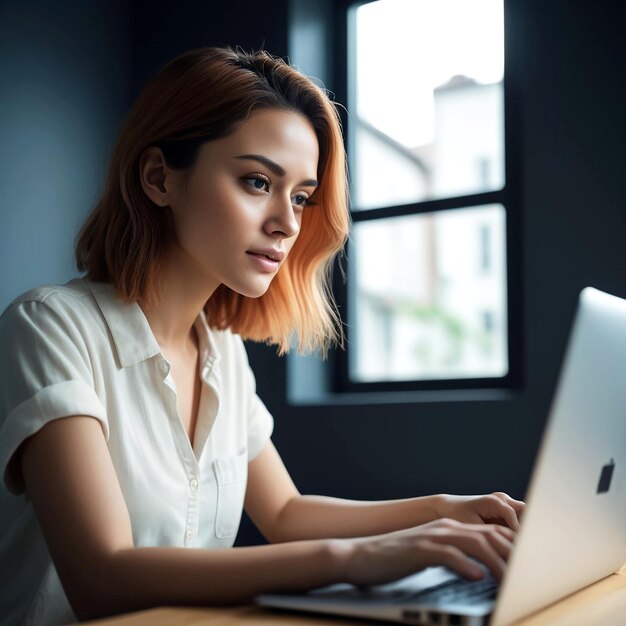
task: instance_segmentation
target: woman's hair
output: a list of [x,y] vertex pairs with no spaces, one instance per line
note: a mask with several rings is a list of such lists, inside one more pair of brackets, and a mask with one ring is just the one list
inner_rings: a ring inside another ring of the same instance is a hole
[[121,300],[157,303],[160,295],[159,276],[166,246],[174,232],[170,208],[157,206],[144,193],[140,179],[140,156],[147,147],[160,147],[169,166],[183,170],[194,165],[201,144],[229,135],[255,111],[262,109],[279,109],[293,111],[305,116],[313,126],[319,144],[318,187],[314,194],[315,205],[303,213],[300,233],[291,251],[265,294],[258,298],[246,297],[221,284],[207,302],[205,309],[210,326],[219,329],[230,328],[244,338],[276,344],[281,354],[287,351],[294,336],[299,351],[326,350],[332,342],[342,342],[342,332],[329,284],[333,259],[346,242],[349,226],[346,179],[346,162],[339,117],[335,107],[323,90],[288,64],[264,51],[249,53],[228,48],[204,48],[186,52],[169,63],[145,86],[126,119],[113,152],[103,196],[78,234],[76,245],[77,266],[91,280],[113,284]]

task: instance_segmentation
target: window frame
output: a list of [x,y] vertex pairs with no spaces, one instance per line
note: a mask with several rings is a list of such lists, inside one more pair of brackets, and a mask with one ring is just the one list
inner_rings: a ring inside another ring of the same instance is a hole
[[[340,314],[343,320],[346,339],[344,349],[333,350],[330,356],[332,393],[361,392],[383,392],[425,390],[456,390],[518,388],[522,386],[523,344],[523,306],[521,220],[520,212],[521,202],[521,157],[520,153],[521,131],[518,85],[519,84],[513,23],[515,19],[513,3],[509,0],[504,1],[504,137],[505,185],[501,190],[451,197],[431,199],[404,205],[375,208],[350,212],[353,223],[369,220],[430,213],[443,210],[471,208],[488,204],[501,204],[505,210],[507,333],[509,370],[504,377],[355,382],[349,378],[350,328],[346,325],[351,316],[348,277],[349,252],[336,263],[333,275],[333,289]],[[355,52],[348,49],[349,10],[377,0],[333,0],[333,49],[331,53],[334,61],[332,80],[336,100],[349,106],[353,101],[350,94],[348,69],[354,60],[348,57]],[[350,117],[340,108],[344,136],[349,162],[353,149],[349,127]]]

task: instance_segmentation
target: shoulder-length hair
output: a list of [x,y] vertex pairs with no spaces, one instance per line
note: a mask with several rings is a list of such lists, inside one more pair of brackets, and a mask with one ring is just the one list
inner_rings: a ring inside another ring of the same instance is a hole
[[228,48],[202,48],[187,52],[170,62],[146,85],[130,111],[122,128],[111,159],[104,194],[77,236],[76,259],[79,271],[86,271],[88,279],[112,284],[121,300],[157,303],[160,295],[159,274],[166,246],[173,233],[171,211],[156,206],[144,193],[140,180],[140,156],[150,146],[160,147],[170,167],[184,169],[194,164],[201,144],[228,135],[254,111],[261,109],[285,109],[303,114],[312,124],[319,143],[318,186],[314,195],[315,205],[303,213],[300,233],[290,253],[264,295],[258,298],[245,297],[222,284],[204,305],[210,327],[221,329],[230,328],[244,338],[276,344],[280,354],[286,353],[294,339],[299,352],[320,349],[324,354],[331,343],[342,341],[343,333],[329,285],[333,259],[346,243],[349,227],[346,161],[339,116],[333,103],[321,88],[282,60],[264,51],[249,53]]

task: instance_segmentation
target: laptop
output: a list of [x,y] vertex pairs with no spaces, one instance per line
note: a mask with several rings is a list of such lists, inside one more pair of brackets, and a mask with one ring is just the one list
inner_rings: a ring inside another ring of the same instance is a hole
[[332,614],[421,625],[505,626],[619,570],[626,560],[626,301],[587,286],[580,294],[575,318],[548,418],[526,496],[526,507],[503,580],[499,587],[488,573],[481,581],[467,581],[444,567],[431,567],[393,583],[361,589],[348,584],[333,585],[305,593],[264,594],[256,598],[257,603],[265,607]]

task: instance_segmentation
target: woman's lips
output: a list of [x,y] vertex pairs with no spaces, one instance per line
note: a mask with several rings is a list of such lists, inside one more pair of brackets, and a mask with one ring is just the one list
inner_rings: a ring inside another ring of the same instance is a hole
[[256,266],[265,271],[270,272],[274,272],[278,269],[280,265],[280,261],[275,258],[272,258],[264,253],[248,252],[246,254],[250,257]]

